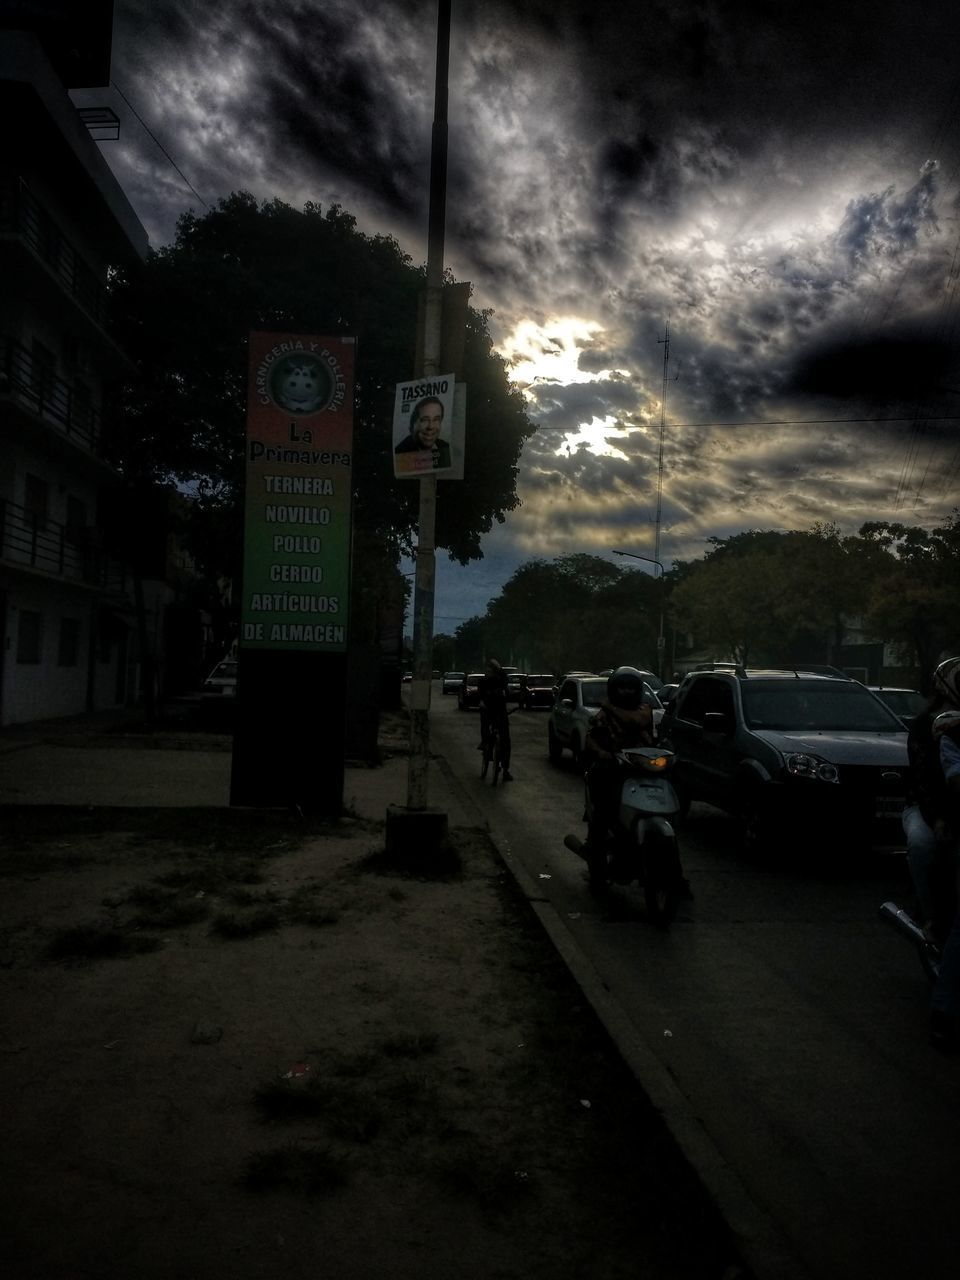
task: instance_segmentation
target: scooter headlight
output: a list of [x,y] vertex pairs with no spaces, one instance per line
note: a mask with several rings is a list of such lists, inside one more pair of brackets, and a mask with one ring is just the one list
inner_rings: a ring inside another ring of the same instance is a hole
[[839,783],[839,771],[833,763],[826,761],[815,755],[806,753],[793,753],[787,756],[785,764],[787,772],[792,776],[819,780],[830,783]]

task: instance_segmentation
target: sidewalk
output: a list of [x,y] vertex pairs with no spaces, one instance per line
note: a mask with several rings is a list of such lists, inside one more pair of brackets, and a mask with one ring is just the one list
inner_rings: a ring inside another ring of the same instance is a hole
[[452,846],[437,867],[390,865],[382,847],[387,806],[406,800],[405,727],[398,717],[384,725],[382,766],[347,768],[346,819],[304,826],[289,816],[228,809],[229,740],[88,723],[0,732],[0,875],[0,981],[5,1017],[0,1042],[0,1086],[13,1121],[0,1155],[0,1221],[11,1280],[167,1280],[173,1276],[260,1280],[267,1275],[355,1280],[536,1280],[732,1279],[743,1275],[727,1231],[554,951],[483,831],[471,827],[446,769],[431,767],[431,803],[448,811]]

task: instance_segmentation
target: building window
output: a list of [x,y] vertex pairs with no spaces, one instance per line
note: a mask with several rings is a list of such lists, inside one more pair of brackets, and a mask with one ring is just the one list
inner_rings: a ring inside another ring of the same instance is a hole
[[16,659],[18,664],[39,664],[41,660],[42,616],[39,612],[21,609],[19,613]]
[[58,660],[58,665],[62,667],[74,667],[78,665],[80,644],[80,620],[73,618],[62,618],[60,625]]
[[66,502],[66,525],[68,534],[73,540],[82,541],[84,537],[87,524],[87,507],[80,499],[68,494]]
[[46,481],[34,475],[27,473],[25,477],[24,506],[28,519],[28,523],[38,529],[45,528],[48,510],[48,497],[49,487]]
[[33,383],[34,391],[38,398],[41,412],[53,399],[56,379],[57,362],[55,353],[38,339],[34,339],[32,345]]

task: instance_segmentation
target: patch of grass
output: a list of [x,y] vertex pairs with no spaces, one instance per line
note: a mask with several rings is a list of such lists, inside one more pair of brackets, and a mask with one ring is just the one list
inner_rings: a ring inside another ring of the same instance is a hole
[[240,1181],[249,1190],[259,1192],[284,1190],[307,1195],[329,1194],[346,1185],[348,1178],[348,1163],[325,1148],[302,1148],[292,1145],[252,1154]]
[[376,850],[370,853],[357,864],[358,870],[364,873],[405,878],[412,878],[425,881],[452,881],[461,879],[463,869],[459,852],[449,844],[436,850],[424,850],[416,849],[397,851]]
[[322,1118],[331,1135],[349,1143],[368,1143],[378,1135],[384,1124],[384,1113],[376,1095],[369,1091],[340,1083],[332,1083],[318,1076],[312,1076],[304,1083],[275,1078],[254,1091],[253,1101],[264,1119],[270,1122],[286,1123]]
[[211,931],[226,939],[235,940],[248,938],[278,929],[282,923],[280,914],[276,908],[268,906],[240,909],[234,911],[221,911],[214,918]]
[[530,1198],[535,1190],[535,1181],[531,1173],[503,1154],[491,1152],[474,1134],[459,1131],[432,1163],[428,1171],[436,1183],[449,1194],[476,1199],[487,1213],[504,1213],[513,1210],[519,1202]]
[[254,1103],[265,1120],[283,1122],[315,1117],[324,1113],[329,1108],[331,1101],[330,1095],[316,1078],[312,1078],[303,1084],[282,1079],[274,1079],[256,1089],[253,1096]]
[[428,1032],[396,1035],[383,1041],[380,1047],[382,1053],[389,1058],[400,1058],[413,1059],[436,1053],[439,1045],[439,1037],[436,1033]]
[[61,930],[52,937],[46,949],[46,954],[49,959],[56,961],[82,962],[108,958],[124,958],[157,950],[163,945],[158,939],[146,936],[128,934],[111,926],[99,924],[88,924]]
[[291,896],[284,914],[287,922],[316,927],[322,927],[337,923],[341,917],[337,908],[319,899],[323,889],[319,886],[304,885]]
[[209,902],[195,896],[185,896],[173,894],[151,905],[147,905],[134,916],[131,922],[135,927],[142,928],[165,929],[192,924],[208,917],[210,910]]
[[279,895],[271,890],[260,891],[256,892],[245,888],[229,889],[225,896],[234,904],[240,906],[263,906],[268,904],[273,905],[279,901]]
[[354,1053],[340,1055],[332,1062],[331,1073],[335,1076],[341,1078],[358,1078],[368,1076],[381,1064],[381,1057],[374,1052],[369,1050],[361,1050]]

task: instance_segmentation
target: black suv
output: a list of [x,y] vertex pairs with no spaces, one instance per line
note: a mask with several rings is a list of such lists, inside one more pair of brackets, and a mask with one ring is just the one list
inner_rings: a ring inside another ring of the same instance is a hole
[[684,680],[662,723],[661,733],[678,755],[674,778],[684,801],[703,800],[741,817],[745,843],[751,851],[810,837],[819,844],[896,845],[903,841],[900,825],[908,767],[904,724],[863,684],[830,669],[746,669],[725,664],[712,670],[691,672]]

